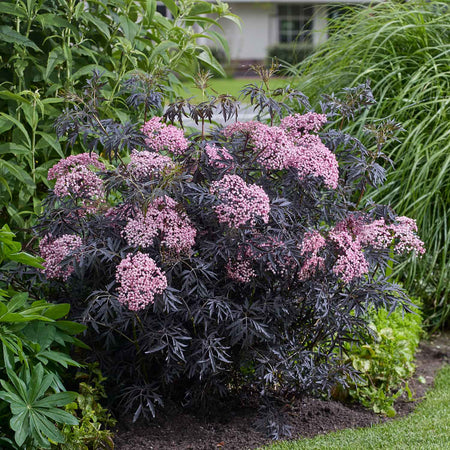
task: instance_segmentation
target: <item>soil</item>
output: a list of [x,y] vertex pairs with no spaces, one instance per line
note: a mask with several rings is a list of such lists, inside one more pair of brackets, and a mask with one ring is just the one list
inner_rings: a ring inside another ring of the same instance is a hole
[[[120,420],[121,426],[114,439],[116,450],[169,450],[176,449],[191,450],[230,449],[241,450],[254,449],[271,442],[265,435],[255,430],[254,425],[257,416],[255,407],[236,407],[228,409],[212,419],[199,418],[194,415],[180,412],[173,412],[150,423],[132,423],[126,420]],[[346,428],[368,427],[374,424],[390,420],[358,405],[307,397],[296,401],[291,405],[290,422],[293,427],[291,440],[302,437],[310,437]],[[412,412],[418,401],[422,400],[427,390],[432,386],[436,372],[450,360],[450,333],[435,336],[430,340],[421,342],[416,357],[416,371],[414,377],[408,382],[415,401],[409,401],[406,397],[398,399],[395,406],[398,418]]]

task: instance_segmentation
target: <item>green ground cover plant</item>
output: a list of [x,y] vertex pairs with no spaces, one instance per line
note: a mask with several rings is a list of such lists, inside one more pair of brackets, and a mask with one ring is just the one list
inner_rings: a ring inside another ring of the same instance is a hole
[[[449,317],[450,240],[448,234],[450,195],[450,178],[448,174],[450,162],[450,73],[449,66],[450,40],[450,12],[448,2],[414,0],[407,2],[389,1],[354,10],[346,17],[332,23],[332,34],[329,40],[312,56],[297,67],[292,74],[300,76],[299,87],[307,94],[317,99],[321,93],[371,80],[371,87],[378,102],[370,111],[371,117],[379,120],[390,119],[401,122],[406,131],[397,142],[390,143],[387,153],[394,163],[395,170],[390,173],[385,185],[367,194],[376,201],[389,204],[397,211],[416,218],[427,248],[428,256],[397,268],[395,273],[406,283],[406,288],[424,300],[426,325],[433,327],[443,326]],[[351,133],[362,129],[366,117],[362,114],[346,130]]]
[[370,327],[375,334],[364,345],[346,344],[344,348],[346,362],[350,362],[359,373],[362,380],[355,384],[350,381],[348,389],[337,390],[336,397],[340,399],[350,398],[373,410],[391,417],[395,415],[394,401],[405,391],[411,400],[411,393],[408,386],[408,379],[413,375],[415,367],[414,362],[415,352],[419,343],[422,330],[421,325],[422,319],[418,310],[406,314],[399,310],[390,313],[384,309],[370,312]]
[[0,224],[8,223],[16,230],[21,231],[29,227],[40,212],[40,202],[49,186],[46,177],[47,170],[59,159],[67,156],[67,148],[56,139],[53,132],[53,122],[67,105],[66,91],[76,86],[81,86],[94,70],[102,71],[105,78],[105,114],[117,117],[125,124],[128,120],[126,109],[119,104],[111,105],[112,99],[124,78],[132,71],[144,71],[152,76],[159,75],[159,82],[165,85],[165,92],[174,95],[172,87],[182,85],[178,78],[192,79],[191,73],[200,62],[211,70],[223,74],[223,70],[204,41],[210,41],[220,48],[228,49],[225,39],[213,27],[219,17],[239,22],[236,16],[230,13],[227,4],[218,1],[166,0],[162,2],[170,12],[172,18],[166,18],[156,11],[156,0],[139,1],[135,0],[77,1],[19,1],[7,0],[0,3]]
[[417,406],[414,412],[405,418],[369,428],[357,429],[350,429],[313,438],[289,442],[282,442],[264,448],[268,450],[338,449],[343,450],[364,449],[368,448],[376,450],[393,449],[397,450],[404,449],[431,449],[441,450],[450,446],[450,395],[450,366],[446,366],[438,374],[435,381],[435,387],[427,393],[425,400]]

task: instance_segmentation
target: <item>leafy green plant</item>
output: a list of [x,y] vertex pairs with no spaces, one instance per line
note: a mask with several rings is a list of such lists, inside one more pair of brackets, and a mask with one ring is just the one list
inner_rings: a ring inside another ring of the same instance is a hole
[[[448,225],[450,206],[450,186],[448,172],[450,161],[450,122],[448,112],[450,108],[450,75],[448,55],[450,51],[450,11],[448,2],[415,0],[407,2],[381,2],[369,7],[353,9],[345,17],[331,23],[330,28],[333,32],[328,42],[292,72],[299,76],[298,84],[305,93],[317,100],[322,92],[331,92],[348,85],[355,86],[367,79],[371,79],[371,87],[378,102],[370,111],[372,117],[380,120],[386,118],[401,122],[407,133],[401,142],[393,142],[386,148],[388,156],[392,159],[396,170],[390,173],[384,186],[368,193],[376,202],[392,205],[398,213],[415,217],[427,249],[427,256],[408,265],[399,265],[394,273],[401,276],[407,290],[424,301],[426,325],[434,327],[442,326],[450,316],[449,296],[450,292],[450,241],[448,237]],[[344,127],[350,135],[363,128],[366,114],[359,114],[355,122]]]
[[9,428],[0,427],[0,434],[3,445],[13,446],[12,438],[18,447],[35,448],[50,448],[50,440],[57,442],[64,442],[64,437],[55,426],[55,422],[73,425],[79,423],[74,416],[60,408],[72,401],[78,394],[71,392],[65,392],[62,376],[68,366],[81,366],[69,356],[70,346],[75,345],[88,348],[74,336],[83,331],[86,327],[73,322],[61,320],[69,311],[69,305],[65,304],[54,305],[42,300],[30,302],[29,293],[16,291],[13,285],[5,279],[4,271],[19,262],[41,268],[41,259],[21,251],[21,245],[14,240],[14,235],[5,224],[0,231],[0,380],[1,387],[0,398],[5,401],[0,406],[1,424],[9,423]]
[[359,371],[362,380],[355,384],[351,384],[348,393],[351,398],[372,409],[376,412],[391,416],[395,415],[394,402],[403,392],[407,393],[409,398],[413,397],[406,381],[413,375],[415,367],[413,360],[416,349],[418,345],[422,329],[421,325],[422,319],[418,311],[407,313],[397,310],[390,314],[387,310],[381,309],[371,314],[372,319],[370,326],[374,334],[373,338],[364,345],[345,345],[346,361],[351,363],[354,368]]
[[[134,71],[145,71],[166,85],[165,91],[174,95],[173,87],[181,84],[176,75],[192,79],[191,73],[199,61],[213,71],[224,75],[223,69],[205,42],[209,41],[228,52],[227,42],[217,30],[219,17],[239,22],[238,18],[229,12],[228,5],[220,1],[164,0],[164,4],[170,12],[171,18],[165,17],[156,11],[156,0],[107,0],[102,2],[69,0],[60,2],[31,0],[7,0],[0,4],[0,136],[0,224],[11,222],[18,231],[29,227],[35,217],[41,212],[40,203],[48,187],[47,170],[58,160],[68,155],[52,133],[53,123],[65,105],[64,92],[84,82],[94,69],[101,71],[108,80],[106,84],[107,100],[113,98],[124,78]],[[126,111],[120,103],[109,108],[111,101],[102,102],[107,110],[105,115],[117,117],[124,123],[128,120]]]
[[81,371],[77,373],[75,378],[85,380],[79,383],[79,392],[75,400],[64,407],[66,411],[78,418],[79,422],[78,426],[64,425],[62,431],[65,436],[65,444],[56,447],[66,450],[74,450],[105,449],[114,448],[114,444],[112,438],[112,432],[108,429],[116,424],[116,420],[112,418],[107,409],[103,408],[99,402],[101,398],[107,398],[103,382],[107,379],[102,374],[97,364],[92,364],[88,366],[88,373]]

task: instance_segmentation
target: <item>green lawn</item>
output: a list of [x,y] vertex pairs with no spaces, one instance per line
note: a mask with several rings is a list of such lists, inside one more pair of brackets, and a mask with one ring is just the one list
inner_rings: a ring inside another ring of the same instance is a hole
[[[210,87],[219,94],[228,94],[237,97],[240,95],[240,91],[245,85],[253,83],[260,84],[261,80],[257,78],[244,78],[222,79],[214,78],[210,80]],[[194,96],[197,102],[202,100],[202,99],[200,90],[195,87],[193,83],[187,81],[184,86],[184,93],[179,93],[184,97]],[[270,80],[269,88],[274,89],[285,86],[291,81],[287,78],[274,78]],[[212,91],[211,94],[215,94]]]
[[303,449],[350,450],[381,449],[386,450],[397,449],[414,450],[421,449],[425,450],[436,449],[442,450],[450,448],[450,366],[446,366],[439,373],[435,382],[435,386],[427,395],[425,400],[419,405],[413,413],[405,418],[368,428],[358,429],[350,429],[299,441],[283,442],[264,448],[268,450],[299,450]]

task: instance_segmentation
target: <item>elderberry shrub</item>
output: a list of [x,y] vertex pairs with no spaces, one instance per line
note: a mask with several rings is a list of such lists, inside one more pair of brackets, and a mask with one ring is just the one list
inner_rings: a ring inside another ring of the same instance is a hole
[[[85,95],[97,98],[97,104],[88,99],[76,104],[57,121],[57,133],[78,149],[85,147],[85,152],[59,161],[49,172],[49,179],[56,179],[39,226],[41,254],[46,258],[44,274],[65,301],[69,298],[77,318],[90,326],[88,340],[105,374],[116,384],[109,392],[135,417],[154,415],[156,406],[168,400],[194,404],[248,388],[264,395],[263,409],[267,410],[267,399],[294,393],[327,394],[338,383],[345,385],[348,377],[355,378],[354,370],[339,355],[347,341],[363,341],[368,332],[365,314],[370,307],[393,309],[399,304],[408,310],[409,300],[400,287],[390,282],[385,275],[396,253],[425,252],[413,219],[396,216],[391,208],[365,202],[363,195],[367,185],[380,186],[386,174],[378,162],[383,159],[382,146],[399,127],[388,122],[371,128],[378,143],[377,152],[369,152],[361,141],[334,128],[323,131],[327,122],[341,123],[372,104],[368,83],[323,101],[321,114],[313,111],[304,95],[289,88],[274,91],[250,85],[245,91],[261,118],[268,110],[270,125],[259,121],[233,122],[205,134],[204,122],[216,109],[226,120],[237,116],[236,102],[225,95],[196,106],[182,100],[168,107],[164,118],[155,115],[146,121],[125,124],[101,117],[101,94],[85,89]],[[188,135],[168,121],[190,115],[202,123],[202,131]],[[291,115],[289,102],[301,101],[305,113]],[[112,159],[101,160],[94,150]],[[139,114],[139,104],[131,112]]]

